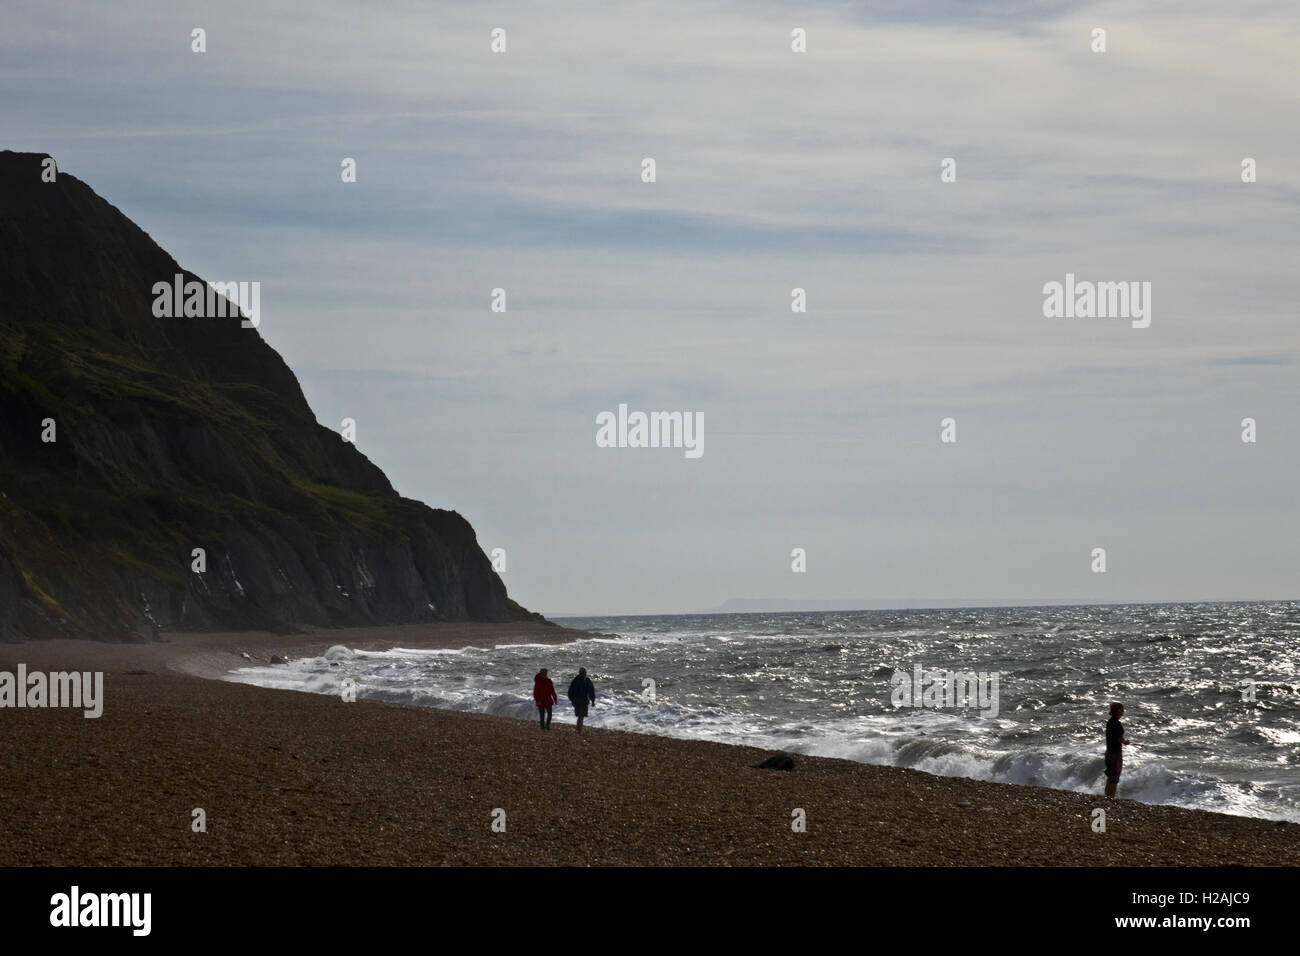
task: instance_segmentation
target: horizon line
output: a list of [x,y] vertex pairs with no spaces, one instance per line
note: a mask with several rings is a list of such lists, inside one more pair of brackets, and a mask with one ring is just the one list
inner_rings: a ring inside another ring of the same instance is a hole
[[[1007,601],[972,599],[972,603],[961,603],[966,599],[951,599],[954,603],[885,603],[872,607],[827,607],[779,608],[744,610],[729,610],[722,608],[694,611],[661,612],[555,613],[543,614],[549,620],[564,620],[617,617],[687,617],[787,613],[847,613],[871,611],[971,610],[997,608],[1055,608],[1140,606],[1218,604],[1293,603],[1300,598],[1236,598],[1230,599],[1095,601],[1043,600]],[[853,603],[828,600],[823,602],[813,600],[806,603]],[[922,602],[942,599],[917,599]]]

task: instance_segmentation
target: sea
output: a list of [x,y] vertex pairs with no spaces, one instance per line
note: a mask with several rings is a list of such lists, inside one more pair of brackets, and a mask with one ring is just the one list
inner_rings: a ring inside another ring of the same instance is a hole
[[928,773],[1096,793],[1103,788],[1104,727],[1112,700],[1125,703],[1126,748],[1119,797],[1300,823],[1300,601],[590,617],[558,620],[591,636],[555,646],[527,643],[463,649],[359,651],[339,644],[320,657],[239,669],[229,678],[266,687],[337,694],[348,679],[358,698],[500,715],[538,724],[531,696],[534,673],[547,666],[560,696],[552,733],[576,722],[564,692],[579,667],[585,667],[598,692],[587,725],[912,768]]

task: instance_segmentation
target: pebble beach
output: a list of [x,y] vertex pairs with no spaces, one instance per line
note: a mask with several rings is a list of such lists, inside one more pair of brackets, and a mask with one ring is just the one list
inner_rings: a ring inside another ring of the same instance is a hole
[[[929,775],[913,770],[797,755],[793,772],[754,769],[770,752],[750,747],[655,736],[557,724],[544,734],[533,721],[253,687],[220,679],[243,662],[319,654],[334,643],[365,649],[572,641],[580,633],[545,625],[445,624],[305,632],[172,635],[164,643],[127,645],[65,640],[0,645],[0,669],[104,671],[104,710],[96,720],[72,709],[0,709],[0,864],[7,866],[134,865],[488,866],[501,865],[909,866],[1300,865],[1300,825],[1041,788]],[[1106,832],[1094,831],[1093,810],[1106,809]],[[195,831],[196,810],[201,809],[206,830]]]

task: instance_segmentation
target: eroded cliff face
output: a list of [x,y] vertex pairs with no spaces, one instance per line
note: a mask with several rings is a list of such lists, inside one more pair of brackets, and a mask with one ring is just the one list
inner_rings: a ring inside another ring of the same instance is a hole
[[[276,629],[450,620],[541,620],[512,601],[462,516],[398,496],[381,470],[338,434],[318,424],[292,371],[254,328],[242,328],[239,316],[155,318],[153,285],[188,273],[133,223],[79,180],[60,171],[55,182],[43,182],[40,154],[0,153],[0,639],[69,636],[114,640],[154,639],[161,630]],[[203,549],[207,570],[194,571],[194,549]]]

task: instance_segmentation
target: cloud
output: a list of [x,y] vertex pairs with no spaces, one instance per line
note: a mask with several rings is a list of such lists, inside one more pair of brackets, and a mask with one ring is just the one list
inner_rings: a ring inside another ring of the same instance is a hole
[[[1187,542],[1276,533],[1295,512],[1294,494],[1268,477],[1297,470],[1294,277],[1300,134],[1294,123],[1296,13],[1290,4],[1003,2],[774,3],[490,4],[229,3],[195,12],[157,1],[115,8],[50,0],[17,0],[0,44],[0,124],[17,148],[49,151],[201,276],[263,281],[263,333],[297,371],[322,421],[358,418],[362,447],[409,494],[463,511],[486,540],[513,539],[511,591],[527,604],[587,610],[706,607],[759,588],[795,536],[820,548],[818,594],[858,594],[875,573],[892,594],[1071,595],[1086,585],[1059,577],[1054,559],[1122,514],[1125,531],[1169,551],[1126,583],[1134,597],[1170,584],[1220,596],[1284,580],[1275,561],[1208,562]],[[692,463],[594,448],[594,413],[623,401],[706,412],[706,457]],[[1152,328],[1041,317],[1041,286],[1066,274],[1154,283]],[[1247,460],[1231,427],[1248,413],[1269,424]],[[958,419],[959,445],[938,445],[938,418]],[[492,55],[487,31],[506,27],[510,52]],[[808,29],[809,53],[790,53],[792,27]],[[1090,30],[1108,29],[1108,53],[1089,52]],[[208,30],[208,53],[189,52],[192,27]],[[1259,161],[1259,183],[1239,181],[1244,156]],[[339,181],[342,157],[358,160],[358,183]],[[495,287],[508,289],[509,312],[488,311]],[[939,182],[942,158],[957,159],[957,183]],[[1281,519],[1255,525],[1242,508],[1270,509]],[[793,287],[807,290],[808,313],[789,311]],[[643,157],[656,158],[658,182],[639,181]]]

